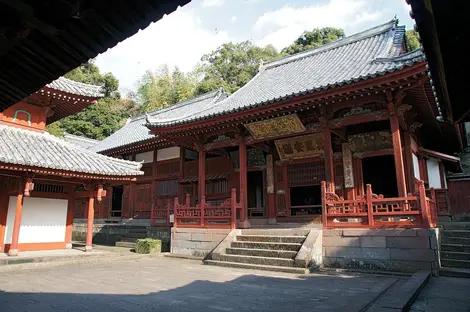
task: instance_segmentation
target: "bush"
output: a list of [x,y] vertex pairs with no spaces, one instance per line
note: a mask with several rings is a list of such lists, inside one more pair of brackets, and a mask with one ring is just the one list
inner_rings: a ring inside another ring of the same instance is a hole
[[159,253],[161,252],[161,248],[162,244],[161,240],[154,239],[148,238],[144,238],[146,239],[137,239],[136,243],[135,252],[140,254]]

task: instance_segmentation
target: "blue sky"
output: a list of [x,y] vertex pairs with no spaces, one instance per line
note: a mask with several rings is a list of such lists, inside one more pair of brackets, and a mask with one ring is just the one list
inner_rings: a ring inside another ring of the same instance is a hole
[[171,67],[177,66],[184,71],[191,71],[204,53],[209,53],[223,43],[250,40],[259,45],[273,44],[279,50],[291,43],[305,30],[329,26],[343,28],[347,35],[372,27],[390,20],[397,14],[401,25],[406,25],[407,29],[412,29],[414,22],[409,16],[409,8],[404,0],[192,0],[189,4],[172,13],[97,57],[96,62],[102,72],[112,72],[120,81],[122,91],[135,89],[138,80],[147,69],[156,70],[161,64],[167,64]]

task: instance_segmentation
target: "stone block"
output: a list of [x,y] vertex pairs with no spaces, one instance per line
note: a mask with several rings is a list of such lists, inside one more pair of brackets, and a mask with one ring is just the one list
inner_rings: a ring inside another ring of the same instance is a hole
[[219,243],[227,237],[227,235],[223,234],[212,234],[211,237],[211,241],[218,243]]
[[189,256],[192,255],[193,251],[191,248],[177,247],[171,247],[171,252],[172,254],[187,255]]
[[189,240],[187,241],[191,240],[192,235],[190,234],[192,233],[173,233],[172,235],[172,239],[177,240]]
[[417,261],[430,262],[437,261],[434,251],[430,249],[390,249],[390,256],[392,260],[396,260]]
[[350,268],[367,269],[390,271],[413,273],[419,270],[431,270],[431,263],[429,262],[406,261],[400,260],[393,260],[371,259],[358,259],[344,258],[327,257],[323,258],[324,267],[341,268]]
[[381,248],[385,248],[386,246],[386,238],[382,236],[362,236],[364,237],[360,237],[360,243],[361,247],[366,247]]
[[358,259],[363,257],[362,250],[360,247],[346,247],[343,246],[339,247],[326,247],[326,257],[339,258],[354,258]]
[[362,255],[364,259],[373,259],[386,260],[390,259],[390,249],[386,248],[362,248]]
[[327,247],[334,247],[338,246],[351,247],[360,247],[360,238],[358,237],[349,237],[331,236],[323,237],[323,245]]
[[323,237],[328,236],[341,236],[343,231],[342,229],[330,229],[328,230],[323,230]]
[[428,229],[416,229],[417,236],[430,236],[431,234],[430,230]]
[[421,237],[415,236],[417,237],[386,237],[386,247],[390,248],[407,249],[429,249],[430,247],[429,238],[427,237]]
[[417,236],[416,230],[414,229],[344,229],[343,232],[343,236],[387,236],[385,237],[392,236]]
[[[211,234],[207,233],[191,233],[191,240],[194,241],[203,242],[207,242],[212,241],[212,239]],[[184,234],[188,234],[190,233],[186,233]]]
[[174,239],[176,240],[172,240],[171,244],[172,248],[175,247],[190,248],[194,248],[196,247],[196,243],[188,240],[178,240]]
[[215,248],[218,244],[220,242],[215,242],[210,241],[206,242],[192,242],[194,247],[194,249],[201,250],[210,251]]

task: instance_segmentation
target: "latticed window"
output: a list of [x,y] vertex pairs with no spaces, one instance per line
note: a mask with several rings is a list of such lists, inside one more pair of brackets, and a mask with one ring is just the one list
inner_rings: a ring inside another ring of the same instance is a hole
[[167,180],[165,181],[159,181],[157,184],[157,192],[158,196],[177,196],[178,194],[178,184],[177,180]]
[[294,186],[307,185],[320,185],[321,181],[325,179],[325,173],[324,162],[310,162],[312,163],[294,164],[288,166],[287,170],[288,178],[288,182],[290,187]]
[[64,186],[49,184],[35,183],[34,187],[34,191],[38,192],[51,193],[65,193],[64,188]]
[[225,179],[221,179],[219,180],[215,180],[208,183],[206,183],[206,194],[220,194],[229,193],[229,184],[227,180]]

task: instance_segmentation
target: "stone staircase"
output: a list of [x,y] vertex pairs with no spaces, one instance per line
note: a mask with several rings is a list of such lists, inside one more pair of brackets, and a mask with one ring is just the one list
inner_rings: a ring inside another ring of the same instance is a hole
[[130,229],[128,233],[127,233],[122,236],[119,242],[118,240],[115,244],[116,247],[135,248],[136,242],[137,239],[146,238],[147,236],[147,231],[146,227],[142,227],[138,226],[140,227],[134,227]]
[[443,225],[441,248],[441,265],[444,267],[470,269],[470,223],[465,222],[450,222]]
[[[221,244],[204,260],[204,264],[237,268],[241,268],[262,270],[302,274],[308,273],[308,266],[313,255],[321,258],[321,231],[316,229],[312,230],[306,229],[284,230],[267,230],[253,229],[251,230],[233,230]],[[315,251],[313,245],[317,245]],[[313,246],[303,246],[307,244]],[[319,247],[318,241],[320,235]]]

